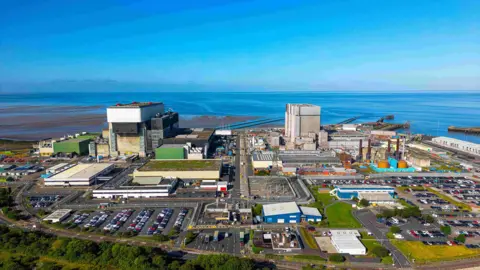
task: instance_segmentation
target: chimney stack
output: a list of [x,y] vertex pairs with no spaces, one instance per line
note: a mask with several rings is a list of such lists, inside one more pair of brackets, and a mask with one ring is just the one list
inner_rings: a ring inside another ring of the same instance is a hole
[[368,147],[367,152],[366,159],[370,161],[371,157],[371,139],[368,139]]
[[396,156],[397,160],[400,160],[401,156],[400,158],[400,148],[399,150],[400,144],[400,140],[401,139],[397,138],[396,147]]
[[359,156],[358,161],[362,161],[363,157],[363,150],[362,139],[360,139],[359,144]]

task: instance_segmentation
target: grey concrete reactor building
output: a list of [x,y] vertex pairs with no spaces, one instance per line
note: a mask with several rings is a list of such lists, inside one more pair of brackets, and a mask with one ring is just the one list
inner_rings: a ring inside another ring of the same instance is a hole
[[110,156],[137,154],[144,157],[162,144],[163,139],[174,136],[178,126],[179,117],[178,113],[172,112],[165,112],[163,103],[149,102],[135,102],[127,104],[117,104],[107,108],[107,117],[109,132]]
[[321,113],[321,107],[316,105],[308,104],[287,104],[285,114],[285,136],[289,138],[290,141],[294,141],[296,137],[306,136],[310,133],[317,133],[320,131]]

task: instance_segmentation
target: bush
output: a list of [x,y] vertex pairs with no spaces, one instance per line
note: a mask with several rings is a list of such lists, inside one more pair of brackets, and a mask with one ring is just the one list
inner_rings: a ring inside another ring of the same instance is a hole
[[334,262],[344,262],[345,260],[345,259],[342,255],[338,254],[333,254],[329,256],[329,261]]
[[369,201],[365,199],[361,199],[359,202],[359,205],[363,207],[368,207],[370,205]]
[[396,233],[400,233],[401,231],[401,229],[397,226],[391,226],[390,228],[390,232],[396,234]]
[[423,217],[426,222],[429,223],[434,223],[435,221],[435,219],[430,215],[424,215]]
[[461,234],[454,239],[457,241],[463,243],[465,243],[466,239],[465,235],[463,234]]
[[441,226],[440,228],[442,232],[443,233],[448,236],[449,235],[450,235],[452,231],[451,232],[451,227],[447,225],[448,226]]
[[376,256],[380,258],[381,258],[385,257],[389,255],[389,252],[385,247],[381,246],[377,246],[373,248],[372,253]]

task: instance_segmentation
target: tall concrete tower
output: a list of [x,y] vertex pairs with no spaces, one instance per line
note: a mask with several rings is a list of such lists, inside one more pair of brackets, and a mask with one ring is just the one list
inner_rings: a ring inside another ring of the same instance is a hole
[[289,138],[290,141],[294,141],[296,137],[307,136],[309,132],[317,133],[320,131],[321,113],[321,107],[316,105],[308,104],[287,104],[285,114],[285,136]]

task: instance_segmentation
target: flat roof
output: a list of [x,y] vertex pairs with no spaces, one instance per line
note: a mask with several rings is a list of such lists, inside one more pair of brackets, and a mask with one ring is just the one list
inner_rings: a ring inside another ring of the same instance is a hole
[[72,143],[79,143],[85,141],[92,140],[89,138],[79,138],[81,137],[77,138],[68,139],[61,141],[59,140],[55,142],[55,144]]
[[159,147],[160,148],[184,148],[185,146],[185,144],[164,144]]
[[45,179],[47,181],[62,180],[71,179],[69,180],[84,179],[89,179],[106,169],[114,165],[113,164],[107,163],[93,163],[89,164],[78,164],[66,170]]
[[151,106],[162,104],[164,104],[160,102],[134,102],[130,103],[124,104],[119,103],[115,105],[108,107],[111,108],[137,108]]
[[280,203],[263,205],[263,212],[264,216],[269,216],[287,214],[295,214],[300,213],[300,209],[299,208],[295,202],[287,202],[283,203]]
[[366,200],[374,202],[375,201],[393,201],[394,199],[390,194],[386,193],[364,192],[359,192],[359,197],[362,199],[366,199]]
[[334,186],[339,189],[358,190],[374,190],[379,189],[384,190],[389,189],[394,190],[394,187],[389,186],[375,185],[337,185],[339,186]]
[[358,230],[330,230],[332,237],[348,237],[352,236],[356,237],[360,237],[360,232],[359,234]]
[[151,160],[138,169],[138,171],[207,171],[220,170],[222,164],[222,160],[218,159],[207,159],[205,160]]
[[364,246],[358,238],[361,235],[355,230],[331,230],[332,235],[331,238],[332,240],[339,249],[343,249],[366,250],[365,246]]
[[300,208],[302,212],[304,215],[315,216],[322,217],[322,216],[318,209],[313,207],[310,207],[300,206]]
[[58,209],[43,219],[46,220],[53,220],[60,219],[66,215],[67,215],[73,210],[71,209]]

